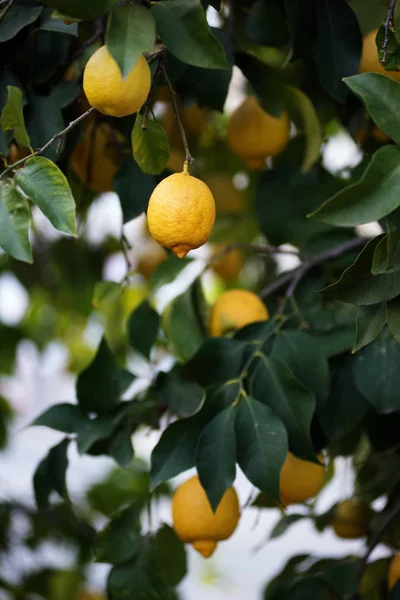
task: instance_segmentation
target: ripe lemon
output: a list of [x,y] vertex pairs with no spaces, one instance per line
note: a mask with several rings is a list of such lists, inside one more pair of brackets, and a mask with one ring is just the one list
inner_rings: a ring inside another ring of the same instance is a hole
[[202,181],[185,172],[173,174],[161,181],[157,186],[150,197],[147,214],[148,227],[151,235],[161,246],[171,249],[179,258],[183,258],[189,251],[202,245],[207,241],[211,233],[215,219],[215,204],[213,196],[207,185]]
[[[245,258],[243,252],[239,249],[234,249],[227,253],[223,254],[219,260],[213,265],[214,272],[226,282],[229,283],[237,280],[245,262]],[[213,254],[216,254],[222,250],[225,246],[216,246]]]
[[386,71],[379,61],[378,50],[376,44],[376,37],[378,30],[377,28],[366,35],[363,39],[362,55],[359,67],[359,72],[363,73],[364,72],[377,73],[386,75],[397,81],[400,81],[400,72],[392,71]]
[[71,168],[81,181],[94,191],[99,193],[111,191],[113,186],[113,178],[120,167],[122,163],[124,148],[126,142],[124,137],[107,123],[101,123],[97,124],[91,119],[86,125],[82,133],[82,139],[76,146],[71,156],[70,163]]
[[210,332],[212,336],[221,336],[230,332],[235,331],[253,322],[268,320],[269,316],[268,310],[260,298],[251,291],[239,289],[232,289],[221,294],[211,309],[210,318]]
[[[325,470],[324,466],[300,459],[296,457],[289,451],[281,471],[280,478],[280,493],[281,501],[284,506],[295,503],[301,503],[315,496],[319,491],[323,485],[325,480]],[[318,458],[322,463],[323,457],[318,455]]]
[[289,119],[287,113],[283,112],[279,118],[275,118],[262,109],[255,96],[248,96],[244,101],[230,116],[227,129],[227,139],[234,153],[248,163],[249,161],[252,168],[256,167],[261,168],[261,161],[268,157],[277,156],[283,151],[287,144],[289,139],[290,127]]
[[391,590],[400,578],[400,552],[398,552],[394,557],[391,562],[389,566],[388,577],[388,589]]
[[85,66],[83,77],[83,88],[90,105],[105,114],[116,117],[122,117],[137,112],[145,102],[149,94],[151,83],[151,71],[145,58],[142,54],[127,76],[124,80],[117,64],[109,52],[106,46],[101,46],[91,57]]
[[244,202],[243,195],[234,185],[232,177],[226,174],[217,172],[205,177],[205,181],[214,196],[217,214],[234,214],[243,212],[244,208]]
[[354,539],[364,537],[368,531],[369,519],[369,514],[368,507],[356,500],[351,499],[347,499],[337,504],[331,524],[337,536],[346,539]]
[[216,549],[217,543],[230,537],[236,529],[239,519],[239,504],[236,492],[233,487],[228,488],[221,500],[215,513],[212,510],[204,490],[197,475],[195,475],[178,487],[173,496],[172,505],[173,526],[176,534],[183,542],[192,544],[195,549],[205,558],[210,557]]

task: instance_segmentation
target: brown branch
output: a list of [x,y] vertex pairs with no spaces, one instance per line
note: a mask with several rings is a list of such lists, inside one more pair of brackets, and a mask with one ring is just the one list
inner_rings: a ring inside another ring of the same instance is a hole
[[382,46],[383,54],[382,63],[385,65],[387,57],[387,50],[389,39],[389,27],[393,26],[394,18],[394,13],[396,2],[396,0],[390,0],[384,25],[385,36],[384,41]]

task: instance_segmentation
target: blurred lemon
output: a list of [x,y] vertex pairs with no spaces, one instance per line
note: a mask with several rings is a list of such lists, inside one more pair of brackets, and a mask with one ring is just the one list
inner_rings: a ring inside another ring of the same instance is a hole
[[250,291],[242,289],[232,289],[221,294],[213,306],[210,313],[210,332],[212,336],[221,336],[237,330],[251,323],[266,320],[270,317],[268,311],[262,300],[257,295]]
[[[295,503],[301,503],[315,496],[322,487],[325,481],[325,466],[300,459],[295,456],[289,451],[281,471],[280,478],[280,493],[281,501],[284,506]],[[322,463],[323,459],[321,454],[318,458]]]
[[363,41],[362,55],[359,67],[359,72],[377,73],[386,75],[397,81],[400,81],[400,72],[392,71],[386,71],[379,61],[378,50],[376,44],[376,36],[379,29],[375,29],[364,36]]

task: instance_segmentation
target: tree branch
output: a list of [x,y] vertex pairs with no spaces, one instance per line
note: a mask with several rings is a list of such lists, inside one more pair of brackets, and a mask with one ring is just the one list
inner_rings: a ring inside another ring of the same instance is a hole
[[383,52],[382,64],[386,64],[387,50],[389,39],[389,28],[393,25],[394,17],[394,13],[396,2],[396,0],[390,0],[385,21],[384,26],[385,36],[382,48]]

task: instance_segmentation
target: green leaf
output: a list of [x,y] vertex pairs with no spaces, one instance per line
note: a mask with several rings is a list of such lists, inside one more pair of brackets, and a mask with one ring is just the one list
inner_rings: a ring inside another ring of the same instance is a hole
[[92,300],[92,305],[96,308],[100,308],[106,305],[114,302],[122,293],[123,289],[120,284],[116,283],[112,281],[100,281],[95,284]]
[[49,5],[56,9],[59,13],[73,18],[85,20],[92,20],[102,15],[111,9],[116,0],[85,0],[83,3],[82,0],[44,0],[44,4]]
[[307,515],[299,514],[289,514],[282,516],[272,530],[269,537],[270,540],[275,539],[279,537],[284,534],[291,525],[307,517]]
[[226,490],[231,486],[235,479],[236,473],[236,453],[235,420],[237,412],[237,407],[231,406],[218,413],[208,424],[201,433],[198,439],[196,454],[196,465],[201,484],[205,490],[212,509],[215,512]]
[[372,267],[372,273],[375,275],[397,271],[400,267],[400,210],[397,210],[386,217],[386,229],[387,233],[383,237],[378,244],[375,250]]
[[[61,90],[58,85],[49,96],[42,96],[31,93],[29,95],[29,109],[27,112],[26,120],[27,128],[30,133],[31,143],[34,148],[41,148],[56,134],[65,129],[65,123],[62,112],[60,102],[60,97],[65,96],[66,92]],[[51,144],[41,155],[55,162],[58,160],[59,154],[56,150],[62,151],[66,141],[61,139],[58,144],[56,143]],[[72,82],[63,82],[67,84]]]
[[183,375],[181,366],[177,365],[167,373],[160,372],[153,387],[155,393],[159,404],[167,406],[170,411],[182,417],[189,417],[198,410],[202,403],[204,394],[203,388],[195,382],[186,380]]
[[297,380],[288,366],[284,362],[262,355],[255,369],[251,379],[251,394],[260,401],[272,409],[284,424],[288,433],[289,443],[291,449],[295,455],[306,460],[316,461],[310,434],[311,421],[315,410],[315,395],[310,390]]
[[387,322],[389,330],[399,344],[400,342],[400,298],[399,296],[387,303],[386,312]]
[[110,456],[122,467],[126,468],[132,461],[134,456],[134,452],[131,437],[132,432],[129,427],[123,427],[113,434],[106,453]]
[[210,31],[203,8],[199,0],[165,0],[152,5],[152,11],[156,22],[157,32],[163,42],[171,53],[185,63],[198,67],[220,69],[228,68],[223,47]]
[[152,547],[158,565],[164,579],[169,586],[174,587],[178,585],[187,573],[187,560],[185,548],[183,543],[176,535],[172,528],[165,524],[157,532],[152,541]]
[[250,396],[246,396],[240,401],[236,418],[237,462],[251,483],[276,499],[280,499],[280,472],[286,457],[288,449],[287,436],[285,428],[279,418],[265,405]]
[[42,157],[34,157],[26,161],[23,167],[17,171],[14,176],[14,180],[23,191],[39,208],[42,212],[51,222],[56,229],[62,232],[76,236],[75,209],[75,203],[67,179],[60,169],[49,159]]
[[87,417],[82,412],[78,406],[73,404],[63,403],[52,406],[34,420],[31,424],[31,426],[42,426],[66,433],[75,433],[83,423],[87,422]]
[[131,347],[135,349],[149,359],[151,349],[155,343],[159,331],[160,323],[160,318],[158,314],[151,306],[147,300],[144,300],[131,314],[127,323],[129,340]]
[[48,454],[40,463],[37,468],[33,477],[33,483],[36,502],[39,510],[46,510],[49,506],[49,500],[50,494],[54,491],[58,493],[61,497],[68,501],[69,499],[66,484],[66,472],[68,464],[67,452],[70,440],[66,437],[61,443],[51,448]]
[[400,410],[400,397],[398,392],[400,385],[400,373],[398,366],[400,359],[400,346],[396,340],[392,337],[388,331],[384,331],[376,340],[359,351],[355,356],[355,361],[353,369],[356,385],[361,394],[369,401],[378,413],[390,413]]
[[141,542],[140,531],[140,505],[134,503],[123,510],[119,512],[99,534],[95,545],[94,552],[97,562],[116,564],[122,563],[131,559],[137,555],[139,551]]
[[133,5],[117,6],[113,8],[108,18],[106,36],[106,43],[107,47],[117,64],[124,79],[128,75],[135,65],[142,53],[152,50],[155,44],[156,38],[155,24],[153,16],[149,9],[142,6],[137,6]]
[[114,188],[119,197],[120,202],[123,215],[123,224],[135,218],[147,210],[148,202],[156,184],[154,177],[144,173],[136,162],[128,156],[114,178]]
[[400,271],[379,275],[372,275],[371,270],[372,262],[375,250],[382,236],[377,236],[366,244],[354,263],[346,269],[338,281],[323,290],[326,295],[342,301],[362,306],[367,306],[391,299],[400,294]]
[[265,46],[280,46],[288,42],[289,38],[289,34],[285,19],[282,10],[271,0],[258,0],[253,4],[244,24],[245,31],[250,40],[257,44]]
[[12,86],[8,86],[8,101],[2,112],[1,119],[1,126],[4,131],[11,130],[18,145],[30,148],[30,139],[26,129],[23,111],[22,92],[18,87]]
[[4,14],[0,24],[0,43],[10,40],[16,36],[23,28],[35,22],[38,18],[43,10],[43,6],[32,6],[15,3],[9,7],[7,11]]
[[247,342],[243,341],[225,338],[208,338],[202,345],[196,354],[183,367],[183,374],[185,378],[196,382],[205,387],[214,384],[222,383],[239,376],[244,356],[245,351],[248,346]]
[[329,390],[329,367],[327,359],[321,353],[319,340],[304,332],[287,330],[283,330],[276,336],[271,354],[271,358],[277,359],[287,364],[292,371],[295,377],[307,387],[315,393],[318,402],[323,402],[327,395]]
[[236,55],[236,66],[240,69],[251,84],[258,98],[260,104],[264,110],[276,118],[280,117],[285,107],[285,86],[277,71],[271,67],[262,63],[256,58],[245,52],[238,52]]
[[332,591],[322,579],[318,577],[308,577],[304,579],[296,581],[290,590],[290,600],[307,600],[311,598],[314,600],[331,600],[332,596]]
[[142,117],[137,114],[131,137],[132,146],[134,159],[145,174],[160,174],[164,169],[169,157],[169,146],[167,134],[158,121],[148,118],[144,128]]
[[169,258],[160,264],[150,277],[150,289],[153,296],[162,286],[170,283],[175,280],[178,275],[186,266],[192,262],[192,259],[187,257],[180,259],[175,255],[167,257]]
[[375,73],[362,73],[343,79],[349,88],[363,100],[370,115],[379,128],[398,144],[400,143],[400,120],[398,112],[398,107],[400,103],[400,87],[399,83],[386,75]]
[[77,446],[79,454],[83,454],[89,450],[97,441],[109,438],[113,433],[114,429],[114,425],[112,421],[103,417],[96,417],[98,418],[90,419],[86,418],[77,429]]
[[30,263],[32,263],[32,251],[29,240],[29,229],[31,221],[31,214],[27,200],[21,196],[13,185],[7,182],[0,182],[0,247],[11,256],[18,260]]
[[104,337],[100,344],[97,352],[92,362],[79,376],[77,382],[77,390],[78,404],[85,413],[95,413],[99,415],[106,415],[116,406],[122,395],[130,385],[134,379],[134,375],[121,368],[116,364],[114,356],[110,350]]
[[382,303],[365,307],[359,307],[357,312],[356,329],[356,337],[352,351],[354,353],[363,347],[375,340],[381,332],[387,321],[386,308],[386,304],[382,302]]
[[322,221],[336,226],[351,227],[380,219],[389,214],[400,206],[400,198],[396,191],[400,183],[400,151],[397,147],[386,145],[375,152],[367,168],[359,181],[346,187],[322,204],[311,216],[315,216]]
[[318,116],[314,106],[309,97],[299,89],[293,86],[286,86],[285,91],[285,102],[290,118],[296,126],[299,134],[304,136],[305,142],[305,149],[302,164],[302,170],[307,171],[318,161],[321,151],[322,141],[322,130]]

